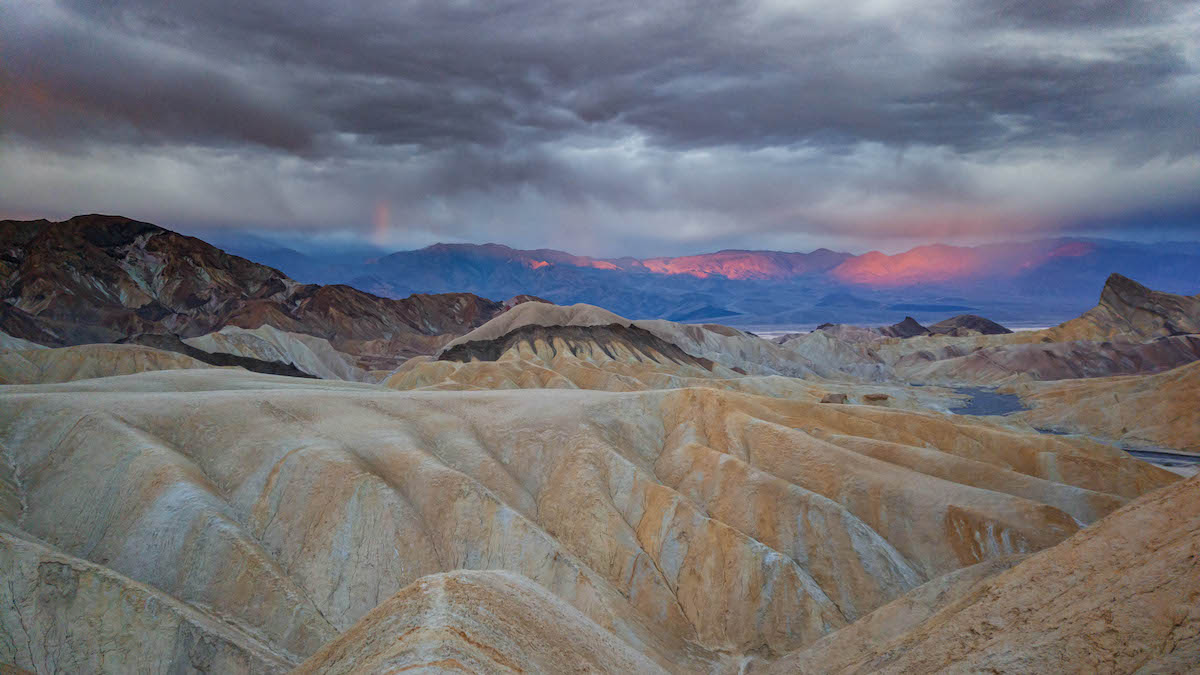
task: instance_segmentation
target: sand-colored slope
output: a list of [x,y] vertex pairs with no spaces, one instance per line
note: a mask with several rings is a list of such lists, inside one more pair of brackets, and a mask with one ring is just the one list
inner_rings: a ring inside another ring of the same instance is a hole
[[1157,374],[1024,384],[1014,389],[1032,409],[1020,416],[1035,426],[1102,437],[1135,446],[1154,446],[1200,454],[1200,362],[1196,362]]
[[424,577],[387,600],[294,671],[298,675],[309,673],[335,674],[340,673],[429,671],[562,673],[571,672],[639,673],[651,674],[666,672],[575,609],[525,577],[509,573],[461,571]]
[[[456,360],[412,359],[384,381],[388,386],[399,389],[437,388],[448,389],[576,388],[622,391],[677,387],[696,380],[725,380],[739,377],[738,373],[718,365],[698,359],[645,332],[618,326],[542,327],[536,326],[519,328],[495,341],[463,343],[452,354],[471,348],[477,351],[463,354]],[[481,361],[476,352],[489,349],[498,353],[488,354]]]
[[[471,332],[448,343],[441,354],[468,343],[493,342],[515,331],[532,326],[551,327],[598,327],[607,326],[634,327],[645,331],[694,357],[708,360],[728,368],[755,375],[780,375],[796,377],[822,372],[813,362],[796,352],[733,328],[716,325],[691,325],[662,320],[631,321],[601,308],[585,304],[561,306],[544,303],[524,303],[502,314]],[[826,364],[825,370],[836,373],[839,364]]]
[[66,555],[0,528],[0,636],[0,664],[10,664],[33,673],[207,672],[237,674],[286,673],[297,661],[271,651],[251,635],[148,586],[129,579],[105,567]]
[[[235,370],[174,370],[0,390],[0,438],[20,487],[24,529],[52,545],[233,621],[281,655],[309,656],[404,587],[427,575],[461,569],[508,571],[526,576],[660,666],[675,671],[706,670],[734,654],[777,656],[811,643],[936,576],[977,562],[1050,547],[1078,530],[1078,515],[1094,515],[1176,477],[1088,441],[1009,432],[959,419],[873,407],[807,403],[705,389],[643,391],[397,392],[367,385],[264,376]],[[976,461],[961,477],[953,467],[938,476],[849,449],[831,434],[927,448]],[[1019,474],[1076,488],[1055,493],[1056,506],[1037,501],[1038,492],[985,476]]]
[[1191,672],[1200,662],[1200,477],[1194,477],[1141,498],[1061,544],[1024,560],[1009,570],[967,589],[964,595],[898,636],[883,642],[828,639],[851,652],[830,650],[821,642],[811,652],[801,652],[779,660],[769,672],[917,673],[923,672]]
[[[566,307],[531,302],[497,318],[451,345],[436,358],[422,357],[411,359],[384,380],[386,387],[407,390],[589,389],[620,392],[704,387],[816,402],[831,394],[845,395],[845,402],[904,408],[946,410],[958,401],[948,390],[864,381],[878,379],[884,371],[878,362],[835,358],[826,353],[828,367],[818,368],[799,352],[733,329],[715,325],[697,326],[661,321],[628,322],[589,305]],[[807,376],[802,379],[773,374],[781,371]],[[832,378],[821,377],[818,372],[828,373]]]
[[332,394],[349,391],[379,391],[378,386],[362,383],[281,376],[257,373],[237,368],[198,368],[194,369],[152,370],[131,374],[36,385],[7,385],[0,389],[0,394],[37,393],[99,393],[114,392],[153,394],[161,392],[181,392],[234,391],[243,390],[252,391],[271,390],[284,391],[299,390],[328,392]]
[[1187,335],[1160,338],[1146,343],[1079,341],[997,345],[964,352],[963,345],[949,343],[941,345],[938,349],[911,352],[891,363],[896,376],[904,380],[938,383],[963,382],[992,385],[1021,381],[1104,377],[1111,375],[1160,372],[1200,359],[1200,336]]
[[12,336],[0,331],[0,350],[4,350],[23,351],[46,348],[45,346],[20,338]]
[[185,355],[137,345],[95,344],[60,348],[19,351],[0,351],[0,384],[32,384],[55,383],[160,370],[207,368],[211,366]]
[[843,339],[830,332],[823,330],[817,330],[810,333],[798,336],[788,340],[782,346],[786,349],[812,362],[818,371],[830,376],[839,373],[854,375],[867,380],[885,380],[890,374],[890,369],[876,353],[871,343],[856,342],[851,339]]
[[[382,383],[392,389],[454,391],[534,389],[585,389],[620,392],[701,387],[818,403],[830,394],[844,394],[848,403],[917,410],[948,410],[962,401],[949,390],[935,387],[914,387],[898,384],[863,384],[820,379],[802,379],[779,376],[746,376],[717,366],[710,370],[672,363],[660,363],[645,359],[628,361],[609,358],[586,360],[556,349],[550,341],[517,350],[496,361],[473,361],[466,363],[436,360],[429,357],[416,357],[389,375]],[[536,355],[543,352],[548,356],[543,359]]]
[[828,361],[819,363],[798,352],[732,328],[713,324],[692,325],[660,320],[634,321],[636,326],[647,330],[693,355],[709,359],[726,367],[754,375],[779,375],[795,377],[836,374],[847,379],[857,374],[855,364]]
[[567,306],[536,302],[525,302],[512,308],[471,331],[447,343],[441,351],[445,351],[464,343],[495,340],[517,328],[530,325],[543,326],[600,326],[613,324],[627,326],[632,322],[607,310],[583,303]]
[[[700,359],[640,328],[619,324],[585,325],[544,325],[534,322],[523,324],[491,340],[467,340],[445,350],[439,359],[412,359],[385,380],[387,386],[398,389],[485,389],[574,388],[625,391],[684,386],[694,380],[723,380],[740,377],[737,373],[705,359]],[[518,306],[514,312],[528,306],[540,310],[535,319],[548,312],[568,309],[539,303]],[[500,319],[496,319],[479,330],[486,333]],[[585,304],[575,309],[590,309]]]
[[[936,613],[967,596],[987,582],[991,577],[1010,568],[1028,557],[1024,554],[991,560],[961,569],[936,578],[878,609],[854,623],[821,639],[809,647],[789,654],[772,664],[768,670],[772,673],[834,673],[846,668],[862,656],[913,630]],[[761,672],[763,668],[755,668],[752,672]]]
[[306,373],[322,378],[361,381],[366,379],[366,372],[356,365],[353,358],[337,350],[325,339],[309,335],[278,330],[269,324],[251,330],[230,326],[223,327],[220,331],[184,340],[186,344],[211,353],[222,353],[238,355],[270,362],[289,363]]
[[[474,361],[465,363],[415,358],[390,375],[383,383],[396,389],[485,390],[550,388],[559,389],[591,389],[609,391],[635,391],[659,388],[675,388],[702,383],[737,385],[728,381],[739,379],[737,374],[728,371],[716,373],[694,366],[621,358],[593,360],[581,359],[570,354],[553,354],[556,342],[548,341],[517,351],[515,357],[491,361]],[[546,359],[538,357],[537,352],[545,352]]]
[[[403,390],[588,389],[621,392],[702,387],[813,402],[820,401],[830,394],[844,394],[847,402],[899,408],[945,411],[960,401],[951,391],[932,387],[911,387],[900,384],[863,384],[811,376],[803,379],[773,375],[748,375],[702,357],[698,358],[637,325],[545,326],[533,324],[514,329],[495,340],[464,342],[443,353],[442,358],[418,357],[410,360],[383,380],[386,387]],[[755,337],[742,336],[744,340],[771,344]]]

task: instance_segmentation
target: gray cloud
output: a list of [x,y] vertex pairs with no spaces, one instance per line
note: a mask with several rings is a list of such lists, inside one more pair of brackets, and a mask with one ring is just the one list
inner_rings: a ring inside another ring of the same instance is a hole
[[1169,20],[1177,6],[1152,0],[1078,0],[1074,2],[1031,2],[1027,0],[998,0],[981,8],[980,17],[987,22],[1010,22],[1019,26],[1062,29],[1071,29],[1083,26],[1097,26],[1118,27],[1134,25],[1153,25],[1158,22]]
[[970,239],[1055,232],[1102,222],[1106,232],[1147,228],[1142,214],[1160,213],[1164,231],[1196,230],[1200,168],[1200,49],[1200,3],[1190,0],[1053,3],[1028,1],[924,2],[645,2],[601,0],[592,3],[472,2],[342,3],[264,0],[254,3],[46,1],[0,6],[0,215],[52,215],[105,209],[169,224],[353,230],[393,246],[416,245],[441,238],[561,245],[588,253],[683,252],[719,245],[865,248],[933,237]]

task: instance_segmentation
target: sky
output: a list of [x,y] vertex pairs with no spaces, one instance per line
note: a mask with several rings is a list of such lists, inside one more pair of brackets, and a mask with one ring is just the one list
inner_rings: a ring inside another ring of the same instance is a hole
[[446,241],[552,247],[588,255],[676,255],[724,248],[898,250],[929,242],[967,243],[1075,234],[1146,240],[1200,239],[1200,0],[709,1],[590,0],[586,2],[469,1],[187,0],[17,0],[0,3],[0,218],[64,218],[81,212],[117,213],[181,230],[221,227],[272,235],[359,240],[395,250]]

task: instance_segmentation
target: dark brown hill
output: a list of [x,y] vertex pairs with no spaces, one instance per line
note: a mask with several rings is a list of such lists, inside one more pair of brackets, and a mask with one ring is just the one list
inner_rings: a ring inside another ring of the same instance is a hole
[[339,349],[358,356],[366,368],[387,368],[414,354],[429,353],[453,337],[465,333],[503,311],[503,305],[471,294],[414,295],[400,300],[383,298],[343,285],[324,286],[300,284],[275,269],[227,253],[203,241],[129,218],[92,214],[54,223],[47,221],[0,221],[0,331],[52,346],[115,341],[141,334],[174,334],[184,337],[198,336],[231,325],[252,329],[264,324],[328,339]]
[[891,337],[908,338],[917,336],[930,334],[930,330],[918,322],[912,316],[907,316],[904,320],[893,325],[880,328],[881,333],[886,336]]
[[927,327],[932,334],[943,334],[956,335],[966,331],[975,331],[985,335],[1004,334],[1009,334],[1013,331],[989,319],[975,315],[965,314],[949,318]]

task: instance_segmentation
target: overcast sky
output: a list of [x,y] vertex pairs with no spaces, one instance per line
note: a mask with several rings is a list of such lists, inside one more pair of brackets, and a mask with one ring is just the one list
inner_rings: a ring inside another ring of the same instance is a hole
[[181,229],[222,226],[269,232],[350,233],[395,249],[442,241],[499,242],[522,247],[549,246],[586,254],[680,254],[725,248],[896,250],[929,241],[975,241],[1073,232],[1135,238],[1200,238],[1200,0],[729,1],[591,0],[586,2],[314,0],[215,2],[211,0],[17,0],[0,3],[0,217],[64,217],[83,212],[117,213]]

